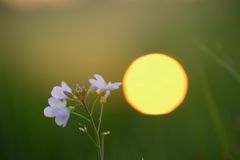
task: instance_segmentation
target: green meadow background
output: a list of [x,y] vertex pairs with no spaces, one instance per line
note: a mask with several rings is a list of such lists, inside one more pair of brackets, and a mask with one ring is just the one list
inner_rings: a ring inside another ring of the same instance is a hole
[[149,53],[158,52],[166,54],[175,58],[184,66],[189,78],[189,90],[186,98],[179,108],[170,114],[161,116],[147,116],[139,113],[130,107],[124,98],[122,89],[113,92],[105,108],[104,117],[104,128],[111,131],[111,135],[106,138],[106,160],[143,160],[173,160],[240,160],[240,4],[238,0],[107,0],[100,1],[94,0],[64,1],[60,5],[57,1],[51,0],[45,1],[40,4],[24,0],[1,0],[0,5],[0,160],[96,160],[97,155],[94,146],[78,129],[79,118],[72,116],[66,128],[57,127],[53,119],[45,118],[42,110],[48,105],[47,100],[50,96],[51,88],[64,80],[73,87],[77,83],[88,86],[88,79],[96,73],[103,75],[107,80],[116,81],[121,81],[128,66],[135,58]]

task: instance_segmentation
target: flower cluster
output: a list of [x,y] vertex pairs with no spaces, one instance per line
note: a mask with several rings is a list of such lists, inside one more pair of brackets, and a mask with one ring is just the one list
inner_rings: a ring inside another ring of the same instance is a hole
[[[75,115],[84,120],[84,123],[80,122],[79,125],[79,130],[87,135],[90,140],[94,143],[98,152],[98,160],[104,160],[104,137],[110,134],[110,131],[102,131],[101,122],[102,124],[103,107],[111,93],[111,91],[118,89],[123,83],[117,82],[114,83],[110,82],[107,83],[102,76],[96,74],[93,79],[89,80],[90,85],[89,90],[77,84],[73,90],[64,82],[61,83],[61,86],[56,86],[53,88],[51,93],[52,97],[48,99],[49,106],[44,109],[44,115],[49,118],[55,118],[55,121],[58,126],[66,127],[68,121],[71,114]],[[87,98],[89,95],[93,95],[92,92],[98,93],[90,108]],[[100,114],[93,114],[95,106],[98,101],[101,105]],[[83,113],[77,112],[77,106],[81,107],[86,111]],[[98,119],[98,123],[96,123],[95,115],[99,115]]]
[[74,90],[69,87],[64,81],[62,81],[61,86],[56,86],[53,88],[51,93],[52,97],[48,99],[49,106],[44,109],[44,115],[47,117],[51,118],[55,117],[55,121],[57,125],[64,127],[65,127],[67,123],[71,113],[74,113],[74,107],[72,106],[68,106],[66,102],[71,101],[85,105],[86,98],[91,92],[95,92],[99,95],[100,99],[100,103],[102,104],[106,103],[107,99],[110,95],[111,91],[118,89],[122,84],[123,83],[118,82],[114,83],[110,82],[106,82],[101,75],[96,74],[95,76],[94,74],[94,79],[89,79],[90,87],[88,90],[84,87],[81,87],[77,84],[76,88]]

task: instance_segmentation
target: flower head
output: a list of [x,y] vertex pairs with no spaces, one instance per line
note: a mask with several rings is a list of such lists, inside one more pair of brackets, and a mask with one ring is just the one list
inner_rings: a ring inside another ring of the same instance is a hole
[[66,100],[60,100],[53,97],[52,97],[48,99],[48,102],[50,106],[46,107],[44,110],[44,115],[47,117],[51,118],[55,117],[55,121],[57,125],[64,127],[65,127],[67,123],[70,116],[70,112],[68,108],[66,106],[67,103]]
[[72,94],[70,93],[72,93],[72,89],[63,81],[61,82],[61,86],[55,86],[52,91],[51,94],[54,98],[59,99],[67,99],[68,97],[69,96],[65,94],[68,93]]
[[107,99],[110,95],[111,91],[118,89],[122,84],[121,82],[116,82],[114,83],[110,82],[106,83],[106,82],[101,75],[96,74],[94,75],[95,79],[90,79],[89,81],[91,85],[90,88],[91,91],[95,91],[99,94],[103,94],[104,92],[106,93],[102,96],[101,97],[100,101],[101,103],[105,103]]

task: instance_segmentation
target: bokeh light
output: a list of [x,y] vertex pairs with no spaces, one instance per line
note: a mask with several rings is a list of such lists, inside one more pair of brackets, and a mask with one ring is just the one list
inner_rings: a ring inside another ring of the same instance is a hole
[[126,98],[130,105],[140,112],[145,114],[156,115],[166,114],[171,112],[179,106],[184,99],[186,95],[188,86],[188,79],[186,73],[181,65],[174,59],[166,55],[162,54],[150,54],[139,58],[132,63],[125,74],[123,81],[124,85],[124,93]]

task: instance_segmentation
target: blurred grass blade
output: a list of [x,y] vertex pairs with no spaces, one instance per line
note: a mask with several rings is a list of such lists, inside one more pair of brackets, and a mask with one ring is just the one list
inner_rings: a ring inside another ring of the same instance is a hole
[[228,73],[240,83],[240,73],[238,73],[236,68],[232,65],[233,61],[232,63],[232,58],[231,60],[229,56],[227,59],[228,60],[223,60],[225,59],[221,58],[213,53],[205,44],[204,44],[200,46],[200,48],[203,52],[209,54],[207,55],[211,56],[211,58],[215,60],[215,62],[221,66],[227,71],[228,71]]
[[210,88],[207,78],[206,74],[205,74],[203,66],[199,66],[198,69],[199,73],[199,77],[201,81],[202,85],[203,93],[204,93],[210,116],[211,117],[214,129],[218,138],[219,143],[221,152],[223,157],[221,158],[225,159],[229,158],[229,150],[228,146],[227,141],[225,130],[223,124],[223,123],[219,114],[216,103],[212,94]]

